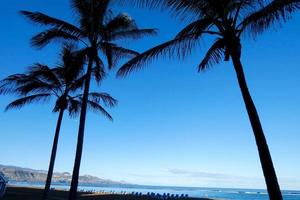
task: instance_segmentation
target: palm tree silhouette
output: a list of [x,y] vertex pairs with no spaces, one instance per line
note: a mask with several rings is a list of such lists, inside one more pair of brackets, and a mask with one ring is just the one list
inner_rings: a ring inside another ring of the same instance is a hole
[[[81,90],[87,76],[83,74],[84,57],[85,56],[75,51],[71,45],[66,45],[62,51],[61,57],[62,63],[51,69],[47,66],[38,63],[31,66],[26,74],[16,74],[8,77],[1,81],[0,90],[3,93],[10,93],[19,95],[21,97],[10,103],[6,108],[6,110],[17,108],[21,108],[27,104],[41,102],[45,102],[53,96],[56,100],[53,112],[59,112],[55,133],[46,182],[43,195],[43,199],[47,199],[50,189],[57,149],[61,125],[65,111],[67,111],[72,118],[78,115],[80,111],[82,102],[82,94],[78,94],[78,90]],[[108,107],[114,107],[118,102],[108,94],[104,93],[90,92],[88,100],[88,108],[89,108],[96,112],[100,112],[109,119],[112,120],[111,115],[100,105],[103,104]]]
[[[88,62],[86,72],[86,79],[84,87],[83,99],[81,107],[80,119],[75,160],[72,177],[69,199],[70,200],[76,199],[80,166],[82,154],[84,135],[86,115],[90,85],[92,76],[94,76],[98,82],[102,77],[104,73],[104,63],[101,58],[105,56],[109,70],[115,67],[120,59],[131,58],[138,55],[138,52],[117,45],[115,42],[122,39],[138,39],[145,36],[156,35],[156,29],[139,29],[134,20],[126,14],[122,13],[118,15],[114,15],[111,9],[112,0],[104,0],[100,1],[94,0],[71,0],[73,9],[79,23],[78,25],[74,25],[65,21],[51,17],[39,12],[35,12],[21,11],[22,14],[32,21],[48,27],[48,29],[34,36],[31,41],[33,46],[42,47],[46,46],[49,42],[60,40],[77,42],[82,45],[82,52],[85,52],[88,59]],[[93,73],[93,66],[95,65],[95,71],[99,73]],[[103,53],[100,59],[99,53]]]
[[118,76],[124,76],[133,71],[142,68],[146,63],[151,61],[161,55],[176,56],[182,58],[189,54],[195,46],[199,44],[199,41],[203,36],[208,35],[215,37],[215,41],[208,50],[202,61],[199,65],[199,71],[205,70],[215,64],[220,63],[223,59],[226,61],[232,60],[244,101],[253,130],[268,191],[271,200],[281,200],[282,196],[269,150],[257,111],[248,89],[241,61],[242,44],[240,40],[244,33],[254,37],[276,23],[281,23],[290,18],[292,13],[300,8],[300,0],[275,0],[271,1],[251,0],[140,0],[138,1],[131,1],[140,6],[146,6],[152,8],[162,8],[169,11],[173,15],[182,19],[193,20],[189,24],[178,33],[174,39],[157,46],[145,52],[131,60],[120,68],[118,72]]

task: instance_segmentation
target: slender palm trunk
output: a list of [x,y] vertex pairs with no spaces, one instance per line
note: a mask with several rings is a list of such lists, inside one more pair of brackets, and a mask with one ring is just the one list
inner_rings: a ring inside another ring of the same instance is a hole
[[60,131],[62,121],[64,113],[64,109],[61,109],[59,113],[58,119],[57,122],[55,134],[53,143],[49,166],[48,171],[45,187],[43,194],[42,199],[45,200],[49,197],[48,196],[50,189],[53,172],[55,161],[57,150],[58,143]]
[[269,195],[270,200],[282,200],[282,196],[276,175],[272,160],[268,146],[261,124],[257,111],[248,89],[244,73],[241,61],[240,60],[240,51],[238,50],[231,53],[232,61],[235,69],[239,84],[245,104],[251,124],[254,134],[258,150],[262,168]]
[[77,191],[79,175],[81,159],[82,155],[84,136],[85,124],[86,118],[87,104],[89,91],[90,85],[91,76],[93,63],[93,60],[90,56],[87,72],[87,77],[85,83],[84,93],[83,95],[81,111],[80,116],[80,121],[78,133],[77,143],[75,159],[73,170],[71,185],[69,196],[68,200],[75,200],[77,196]]

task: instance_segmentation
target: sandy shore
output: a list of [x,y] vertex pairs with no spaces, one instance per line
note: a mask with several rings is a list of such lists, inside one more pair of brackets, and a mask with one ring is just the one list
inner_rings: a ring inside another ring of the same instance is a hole
[[[41,188],[25,187],[13,187],[11,186],[7,188],[7,190],[6,194],[3,199],[4,200],[41,200],[41,196],[43,191]],[[84,192],[79,192],[78,195],[78,200],[157,200],[157,199],[150,196],[143,195],[141,196],[128,195],[114,194],[99,194]],[[68,195],[68,191],[58,190],[54,190],[50,192],[50,196],[49,200],[63,200],[67,199]],[[202,198],[184,198],[184,200],[208,200],[210,199]]]

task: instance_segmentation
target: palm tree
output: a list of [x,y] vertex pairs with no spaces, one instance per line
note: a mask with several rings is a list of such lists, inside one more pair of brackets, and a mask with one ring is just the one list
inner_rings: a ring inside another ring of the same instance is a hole
[[[38,12],[20,11],[23,15],[35,23],[46,26],[47,29],[33,37],[31,41],[33,46],[42,47],[46,46],[50,42],[59,40],[76,42],[81,44],[82,52],[85,52],[88,59],[88,62],[86,72],[86,79],[84,87],[83,99],[81,107],[80,120],[79,126],[75,160],[72,177],[69,199],[70,200],[76,199],[80,166],[83,146],[85,124],[89,90],[92,76],[95,76],[96,80],[100,80],[105,71],[104,68],[104,63],[101,58],[105,57],[108,65],[108,69],[114,68],[117,64],[119,60],[126,58],[130,58],[138,55],[138,52],[120,46],[116,44],[116,41],[123,39],[138,39],[145,36],[157,34],[155,29],[139,29],[134,20],[126,14],[122,13],[115,16],[110,8],[112,5],[112,0],[71,0],[73,9],[79,23],[76,25]],[[95,65],[95,72],[104,72],[102,73],[93,73],[93,66]],[[100,58],[100,52],[102,56]]]
[[228,62],[231,58],[242,94],[254,134],[265,179],[270,199],[275,200],[281,200],[282,196],[269,150],[257,111],[248,89],[241,61],[242,46],[241,37],[247,34],[254,37],[276,23],[281,23],[290,18],[292,13],[300,8],[300,0],[274,0],[270,1],[256,0],[138,0],[133,2],[141,6],[147,6],[151,8],[162,8],[169,11],[173,15],[182,19],[186,19],[190,23],[178,33],[174,39],[157,46],[145,52],[126,63],[118,70],[118,76],[124,76],[133,71],[142,68],[145,64],[162,55],[176,56],[182,58],[189,54],[193,49],[205,35],[210,35],[210,37],[215,37],[215,41],[208,50],[198,67],[200,72],[205,70],[215,64],[220,63],[223,59]]
[[[57,100],[56,101],[53,112],[59,112],[54,138],[48,172],[43,195],[43,199],[47,199],[50,189],[57,149],[61,125],[62,123],[64,112],[68,111],[69,115],[73,117],[77,115],[80,111],[82,100],[82,94],[77,94],[77,91],[81,89],[86,77],[82,72],[84,63],[84,56],[81,55],[75,52],[72,46],[68,45],[63,48],[61,57],[62,63],[58,66],[52,69],[47,66],[38,63],[29,68],[28,72],[24,74],[16,74],[8,77],[1,81],[0,87],[1,93],[12,93],[21,96],[18,99],[10,103],[6,108],[6,110],[16,108],[20,108],[31,103],[44,102],[53,97]],[[112,107],[116,105],[117,101],[108,94],[106,93],[101,93],[93,92],[89,94],[88,107],[94,111],[104,114],[108,119],[112,120],[112,118],[108,112],[102,107],[100,103],[103,103],[105,106]]]

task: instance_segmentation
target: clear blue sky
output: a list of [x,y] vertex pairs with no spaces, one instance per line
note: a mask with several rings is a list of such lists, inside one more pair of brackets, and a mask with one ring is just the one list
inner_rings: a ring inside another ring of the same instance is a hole
[[[223,63],[204,73],[198,74],[196,67],[203,55],[201,51],[182,62],[175,60],[159,59],[145,69],[124,79],[115,80],[113,72],[98,90],[109,92],[119,100],[119,106],[110,111],[114,118],[114,123],[92,113],[88,114],[81,172],[115,180],[122,180],[132,183],[159,185],[265,188],[253,134],[247,116],[231,63]],[[244,40],[243,52],[243,61],[249,86],[258,109],[273,158],[281,186],[285,189],[300,189],[300,144],[300,89],[300,37],[300,15],[296,14],[292,21],[275,30],[271,30],[255,40]],[[29,38],[41,29],[23,19],[17,12],[22,9],[42,12],[65,19],[72,20],[72,13],[69,8],[69,0],[42,1],[38,0],[3,0],[0,14],[1,40],[0,51],[1,79],[13,73],[23,72],[25,67],[37,61],[51,65],[57,61],[57,45],[50,46],[41,51],[30,48]],[[47,169],[57,115],[52,113],[52,101],[48,105],[37,105],[29,106],[19,111],[0,112],[1,141],[0,150],[0,164],[14,165],[39,169]],[[156,27],[161,31],[158,37],[144,39],[127,45],[141,51],[173,37],[182,25],[164,14],[157,11],[123,8],[123,10],[135,18],[140,27]],[[72,171],[78,124],[78,119],[70,119],[66,117],[62,127],[55,171]],[[5,105],[14,98],[1,96],[0,101],[0,109],[4,109]],[[204,42],[200,49],[205,51],[210,42]]]

